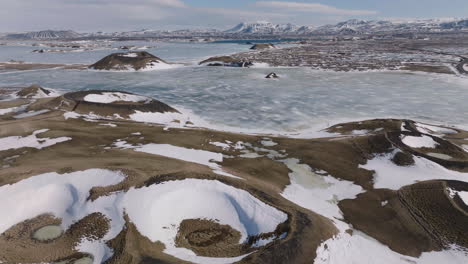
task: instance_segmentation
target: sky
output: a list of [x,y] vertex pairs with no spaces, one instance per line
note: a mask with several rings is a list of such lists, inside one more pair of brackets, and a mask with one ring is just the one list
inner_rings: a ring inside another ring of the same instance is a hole
[[69,29],[81,32],[108,31],[106,32],[146,29],[164,29],[205,28],[228,29],[241,22],[268,21],[274,23],[291,23],[302,25],[320,26],[326,24],[332,24],[353,18],[373,20],[380,19],[405,19],[446,18],[450,17],[463,18],[468,17],[468,0],[280,0],[276,1],[256,0],[81,0],[0,0],[0,32],[8,32],[29,31],[49,29]]

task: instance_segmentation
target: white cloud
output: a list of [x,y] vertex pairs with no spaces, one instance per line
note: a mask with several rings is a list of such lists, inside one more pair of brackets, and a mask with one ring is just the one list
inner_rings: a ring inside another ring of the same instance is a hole
[[278,9],[295,11],[316,13],[320,14],[339,15],[357,16],[362,15],[374,15],[378,13],[377,11],[367,10],[342,9],[318,3],[310,3],[294,2],[272,1],[260,1],[253,4],[258,7],[262,7]]
[[[49,29],[71,29],[79,32],[88,31],[117,31],[134,30],[143,28],[162,29],[199,28],[205,27],[223,29],[229,28],[240,22],[265,20],[274,23],[293,23],[302,25],[334,23],[347,18],[351,15],[374,14],[374,11],[358,10],[347,10],[319,4],[314,4],[274,1],[263,1],[237,8],[224,8],[219,4],[208,7],[198,7],[196,3],[183,0],[0,0],[1,4],[0,13],[0,32],[31,31]],[[312,17],[310,13],[320,14]]]
[[184,12],[190,8],[181,0],[82,0],[78,1],[62,0],[1,0],[2,4],[2,8],[0,8],[0,31],[25,31],[49,29],[71,29],[81,31],[108,30],[130,30],[148,26],[150,20],[154,23],[158,23],[163,20],[170,18]]
[[[108,4],[116,5],[114,4],[125,5],[145,5],[150,7],[153,6],[167,7],[176,8],[184,8],[188,6],[182,1],[180,0],[134,0],[130,1],[126,0],[83,0],[81,1],[77,1],[73,3],[78,4],[89,4],[100,5],[105,4],[110,5]],[[66,1],[62,0],[58,0],[65,3]]]
[[269,12],[260,11],[242,10],[236,9],[216,8],[196,8],[193,10],[203,13],[207,13],[215,15],[224,16],[228,16],[234,18],[238,20],[240,19],[255,20],[265,20],[283,17],[287,17],[288,15],[283,13]]

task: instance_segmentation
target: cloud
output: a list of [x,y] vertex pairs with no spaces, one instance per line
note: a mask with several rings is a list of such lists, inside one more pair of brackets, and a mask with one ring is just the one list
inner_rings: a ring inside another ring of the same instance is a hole
[[[130,1],[126,0],[83,0],[74,2],[76,4],[83,4],[104,5],[102,4],[111,5],[109,4],[116,5],[114,4],[123,5],[136,5],[157,6],[161,7],[182,8],[186,8],[187,6],[183,1],[179,0],[134,0]],[[65,3],[66,1],[62,0],[58,0]],[[42,1],[40,0],[37,2]]]
[[[72,29],[78,31],[118,31],[135,30],[143,28],[161,29],[199,28],[204,27],[224,29],[243,21],[255,21],[264,20],[276,23],[293,23],[302,25],[334,23],[347,18],[351,15],[374,14],[374,11],[358,10],[346,10],[320,4],[312,4],[292,2],[270,1],[261,1],[253,4],[241,5],[236,8],[229,8],[222,4],[201,5],[189,0],[0,0],[2,4],[0,11],[0,32],[25,31],[31,31],[47,29]],[[320,14],[312,17],[311,12]]]
[[73,0],[2,0],[2,8],[0,8],[0,31],[25,31],[49,29],[73,29],[79,31],[85,31],[104,30],[108,31],[119,30],[129,30],[152,26],[164,20],[185,12],[190,9],[182,0],[81,0],[77,1]]
[[357,16],[364,15],[374,15],[378,13],[377,11],[369,10],[364,10],[342,9],[318,3],[310,3],[294,2],[272,1],[259,1],[254,4],[254,6],[259,7],[263,7],[277,9],[305,12],[317,13],[319,14],[338,15]]
[[245,10],[234,9],[220,8],[194,8],[192,9],[201,13],[210,14],[220,16],[227,16],[231,18],[239,19],[256,20],[261,20],[278,18],[283,17],[288,17],[288,14],[280,13],[259,11]]

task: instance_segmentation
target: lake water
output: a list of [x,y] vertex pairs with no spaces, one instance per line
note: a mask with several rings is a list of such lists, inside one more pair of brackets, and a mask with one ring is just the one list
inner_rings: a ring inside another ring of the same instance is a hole
[[[247,50],[251,46],[236,44],[189,43],[153,43],[158,47],[148,51],[169,61],[184,62],[190,65],[174,69],[146,72],[108,72],[65,70],[48,70],[0,73],[0,86],[24,86],[35,83],[64,92],[85,89],[102,89],[121,90],[150,96],[176,107],[192,111],[196,115],[217,126],[227,126],[237,130],[273,131],[284,132],[299,131],[325,127],[341,121],[360,120],[370,118],[406,118],[435,123],[460,126],[468,126],[468,79],[460,77],[434,74],[414,74],[399,72],[340,73],[314,70],[306,68],[252,68],[248,69],[207,67],[196,66],[196,62],[213,55],[228,54]],[[71,63],[91,63],[116,50],[104,50],[91,52],[34,54],[29,51],[35,47],[16,46],[12,47],[0,46],[0,61],[11,59],[40,62]],[[265,75],[273,71],[282,77],[278,80],[264,79]],[[112,43],[115,46],[129,43]],[[137,43],[150,46],[154,44]]]

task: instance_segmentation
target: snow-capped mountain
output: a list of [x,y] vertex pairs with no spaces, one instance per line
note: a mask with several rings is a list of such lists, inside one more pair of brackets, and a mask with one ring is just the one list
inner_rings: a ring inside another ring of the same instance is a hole
[[69,39],[78,38],[82,36],[82,35],[76,32],[69,30],[56,31],[54,30],[46,30],[42,31],[32,32],[20,33],[10,34],[6,35],[7,38],[14,39],[26,39],[39,40],[60,39]]
[[438,32],[445,31],[468,30],[468,20],[458,19],[439,19],[417,20],[404,20],[396,21],[398,20],[388,21],[384,20],[376,21],[372,21],[352,19],[347,21],[338,23],[334,25],[327,25],[317,28],[313,33],[324,34],[363,34],[367,33],[390,32],[398,33],[401,32]]
[[135,31],[111,32],[101,32],[89,33],[85,35],[86,37],[119,38],[149,38],[154,37],[175,36],[173,37],[182,36],[188,36],[186,37],[195,36],[214,35],[222,33],[220,31],[213,29],[194,29],[168,30],[161,30],[143,29]]
[[0,38],[30,40],[52,40],[65,39],[88,38],[139,38],[172,37],[183,38],[202,37],[207,38],[220,36],[227,37],[231,35],[259,35],[299,35],[297,36],[324,34],[329,35],[353,35],[383,33],[413,33],[436,32],[468,32],[468,19],[438,19],[416,20],[373,20],[373,21],[353,19],[332,25],[327,25],[316,28],[309,26],[298,26],[290,23],[284,24],[276,24],[268,22],[241,23],[228,30],[224,31],[213,29],[192,29],[170,30],[158,30],[146,29],[134,31],[108,32],[98,32],[81,34],[70,30],[57,31],[51,30],[32,32],[20,33],[0,34]]
[[307,26],[300,27],[290,23],[286,24],[275,24],[268,22],[255,22],[253,23],[241,23],[232,28],[228,30],[224,31],[225,33],[248,34],[292,34],[305,33],[312,32],[312,28]]

